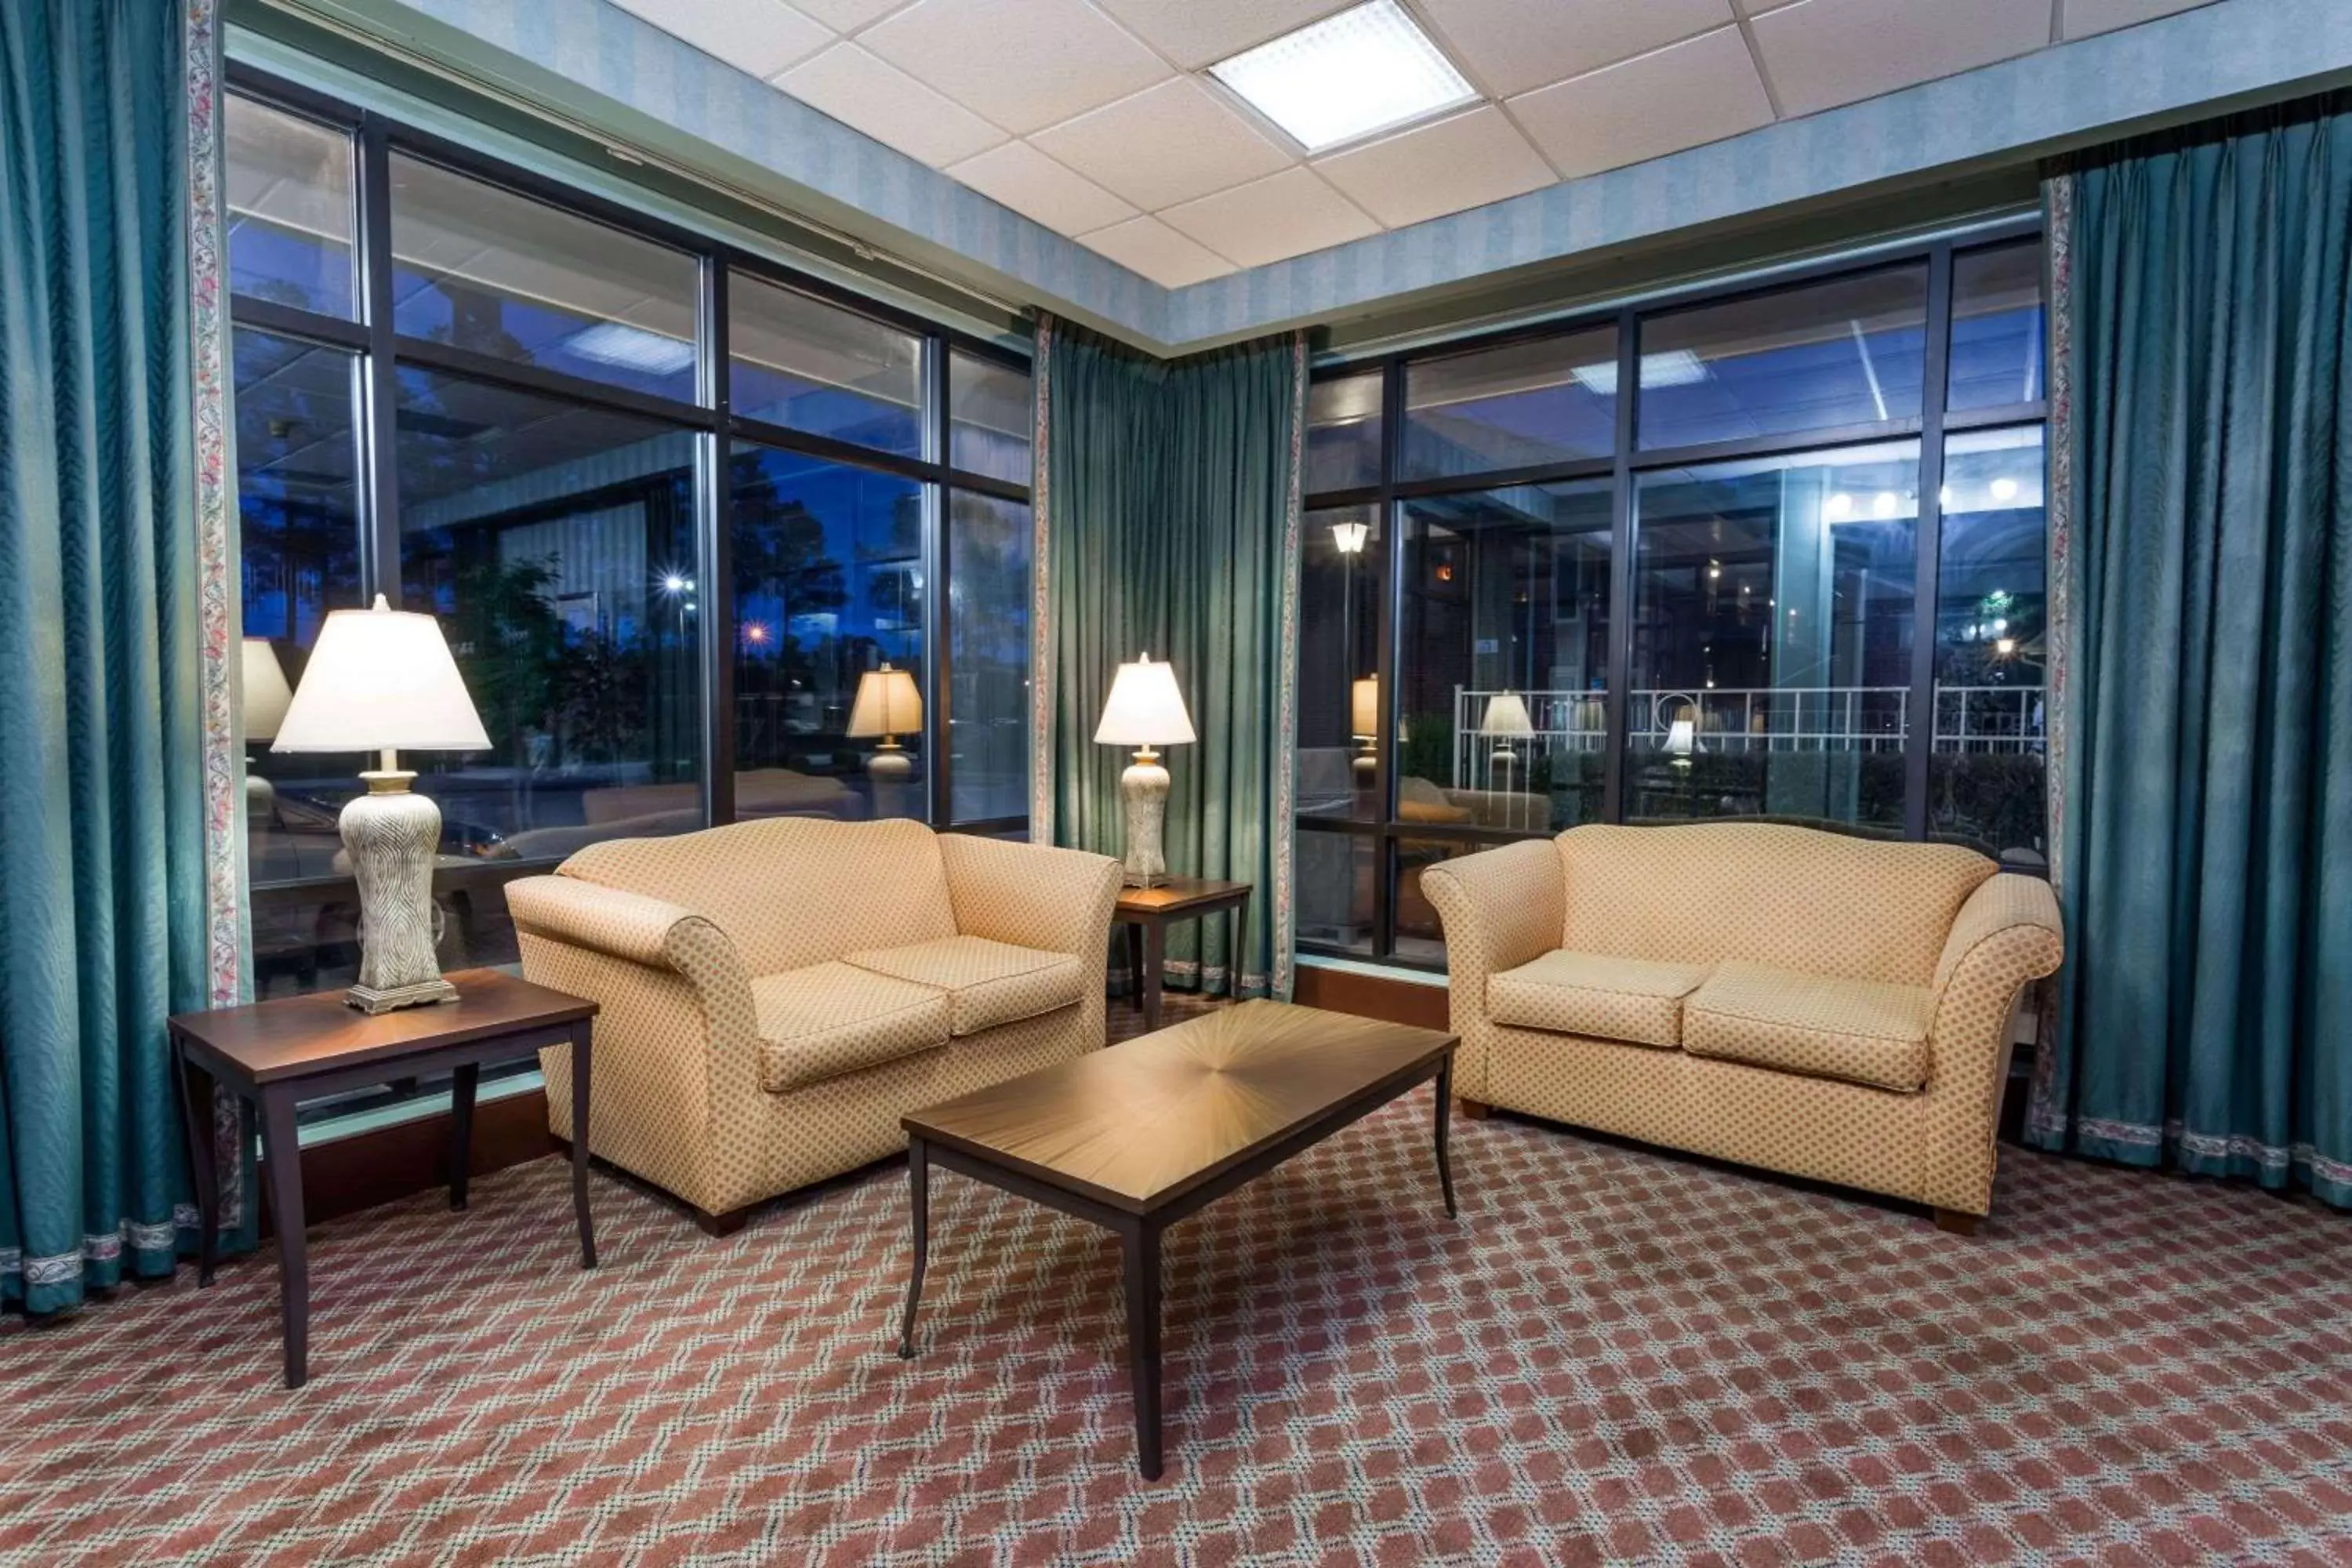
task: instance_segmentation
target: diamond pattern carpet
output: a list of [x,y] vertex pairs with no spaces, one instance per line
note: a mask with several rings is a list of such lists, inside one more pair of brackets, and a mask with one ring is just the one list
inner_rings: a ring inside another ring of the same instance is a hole
[[467,1214],[426,1195],[314,1230],[311,1382],[279,1386],[274,1266],[240,1260],[201,1293],[190,1271],[52,1325],[0,1329],[0,1563],[1078,1563],[2352,1562],[2352,1223],[2253,1193],[2005,1151],[1997,1216],[1974,1241],[1938,1234],[1918,1215],[1501,1118],[1455,1127],[1462,1218],[1444,1219],[1429,1157],[1426,1089],[1171,1232],[1167,1275],[1169,1478],[1150,1486],[1133,1473],[1117,1254],[1109,1237],[944,1172],[934,1176],[935,1238],[919,1361],[898,1362],[891,1342],[907,1268],[903,1173],[879,1169],[769,1211],[720,1242],[630,1184],[596,1180],[602,1268],[578,1270],[562,1163],[546,1159],[478,1182]]

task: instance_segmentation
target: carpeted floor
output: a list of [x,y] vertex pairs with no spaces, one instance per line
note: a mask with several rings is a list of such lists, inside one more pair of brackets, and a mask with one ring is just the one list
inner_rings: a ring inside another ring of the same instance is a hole
[[1456,1127],[1462,1218],[1444,1219],[1429,1161],[1425,1089],[1171,1232],[1168,1262],[1168,1479],[1147,1486],[1133,1474],[1116,1247],[1107,1236],[942,1173],[920,1360],[901,1363],[891,1344],[906,1267],[903,1174],[881,1170],[767,1213],[721,1242],[628,1184],[597,1181],[602,1268],[578,1270],[562,1164],[549,1159],[478,1182],[466,1215],[424,1196],[315,1232],[312,1381],[299,1392],[279,1386],[274,1268],[247,1259],[199,1294],[189,1272],[52,1326],[0,1330],[0,1562],[173,1563],[1583,1563],[2352,1562],[2352,1223],[2247,1191],[2007,1152],[1996,1218],[1975,1241],[1941,1235],[1916,1215],[1505,1119]]

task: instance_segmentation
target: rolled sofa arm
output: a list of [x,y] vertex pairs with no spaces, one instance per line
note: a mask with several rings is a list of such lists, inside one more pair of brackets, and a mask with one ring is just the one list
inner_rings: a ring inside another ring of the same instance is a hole
[[509,914],[519,931],[642,964],[686,972],[697,960],[704,967],[715,957],[734,958],[731,942],[712,921],[685,907],[644,895],[558,874],[520,879],[507,884],[505,891]]
[[1565,872],[1555,842],[1548,839],[1518,842],[1426,867],[1421,873],[1421,887],[1440,915],[1447,949],[1449,977],[1457,1011],[1466,1002],[1484,1016],[1487,976],[1526,963],[1560,945],[1565,927]]
[[1111,911],[1120,887],[1120,862],[1091,852],[944,832],[939,837],[956,927],[960,933],[1032,948],[1101,959],[1106,954]]
[[1967,1038],[1972,1025],[1982,1025],[1987,1007],[1997,1013],[1996,1026],[2006,1021],[2009,1007],[2020,987],[2056,972],[2064,958],[2063,921],[2053,892],[2046,880],[2006,872],[1990,878],[1967,900],[1955,921],[1938,962],[1934,981],[1937,1006],[1933,1033],[1938,1038]]

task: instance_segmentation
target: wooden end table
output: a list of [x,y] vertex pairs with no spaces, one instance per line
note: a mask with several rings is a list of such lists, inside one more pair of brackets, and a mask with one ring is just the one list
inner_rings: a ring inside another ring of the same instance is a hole
[[1458,1039],[1449,1033],[1255,999],[906,1115],[914,1249],[898,1354],[910,1359],[927,1260],[929,1171],[934,1163],[1111,1230],[1121,1238],[1138,1468],[1150,1480],[1161,1471],[1161,1234],[1171,1226],[1423,1083],[1434,1080],[1433,1147],[1446,1215],[1456,1214],[1449,1152],[1450,1073]]
[[1248,883],[1171,877],[1150,888],[1123,887],[1113,912],[1113,921],[1127,924],[1130,988],[1139,997],[1147,1032],[1160,1027],[1167,928],[1172,922],[1195,920],[1229,910],[1233,916],[1229,964],[1234,977],[1231,994],[1238,997],[1239,976],[1245,961],[1248,906],[1253,889]]
[[289,1388],[307,1381],[308,1281],[303,1197],[295,1112],[298,1102],[353,1088],[446,1070],[451,1073],[454,1131],[450,1194],[452,1210],[466,1207],[472,1121],[479,1066],[568,1042],[572,1049],[572,1186],[583,1269],[596,1262],[587,1184],[592,1024],[599,1005],[490,969],[452,973],[457,1000],[372,1016],[350,1008],[340,990],[173,1016],[168,1025],[201,1220],[200,1287],[214,1282],[220,1199],[211,1154],[215,1086],[224,1087],[257,1104],[280,1263],[285,1378]]

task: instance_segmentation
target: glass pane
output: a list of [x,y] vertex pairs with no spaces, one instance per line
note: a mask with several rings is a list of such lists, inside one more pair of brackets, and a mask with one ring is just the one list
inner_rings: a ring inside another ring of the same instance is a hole
[[919,337],[813,298],[738,273],[733,276],[730,306],[732,409],[740,416],[906,457],[923,455]]
[[1395,875],[1392,908],[1395,933],[1392,953],[1401,960],[1441,965],[1446,960],[1442,921],[1420,884],[1425,869],[1443,861],[1473,854],[1494,846],[1482,842],[1400,836],[1395,841]]
[[957,492],[949,509],[950,700],[949,712],[952,750],[950,816],[957,822],[1027,816],[1030,745],[1029,702],[1032,515],[1028,504]]
[[694,257],[397,153],[390,159],[395,331],[496,357],[685,401],[695,399],[698,264]]
[[1652,449],[1917,417],[1922,410],[1927,272],[1925,261],[1650,317],[1642,324],[1641,447]]
[[1901,833],[1914,608],[1917,443],[1905,442],[1645,474],[1639,480],[1625,814],[1630,821],[1757,815],[1816,826],[1852,826],[1891,836]]
[[1605,479],[1512,487],[1404,503],[1403,709],[1400,715],[1399,821],[1543,833],[1601,818],[1605,776],[1606,703],[1612,485]]
[[1309,386],[1303,486],[1307,494],[1371,486],[1380,482],[1382,432],[1381,400],[1382,376],[1376,372],[1316,382]]
[[954,468],[1027,487],[1033,480],[1032,430],[1034,417],[1033,380],[1029,372],[952,353],[950,358],[950,463]]
[[1953,409],[1974,409],[2039,401],[2043,395],[2045,313],[2042,284],[2043,248],[2036,239],[1960,254],[1955,258],[1948,405]]
[[441,803],[445,858],[557,859],[598,838],[678,832],[701,826],[697,602],[694,574],[694,437],[663,423],[403,366],[395,411],[404,605],[438,615],[493,747],[485,754],[418,753],[419,789]]
[[[732,454],[735,625],[730,633],[735,668],[738,816],[926,816],[922,702],[922,487],[913,480],[757,445],[737,443]],[[911,676],[917,701],[908,703],[907,683],[887,680],[884,664]],[[866,715],[855,715],[862,688],[871,694]]]
[[[360,524],[352,416],[355,363],[352,354],[240,328],[233,337],[244,644],[242,648],[249,871],[255,887],[338,876],[341,847],[335,814],[361,788],[355,774],[369,763],[358,755],[273,754],[268,748],[327,611],[361,605]],[[270,904],[255,910],[254,945],[263,975],[288,969],[315,977],[320,963],[319,910]]]
[[323,314],[350,318],[353,313],[353,244],[352,143],[349,133],[314,124],[245,98],[230,95],[225,108],[225,152],[231,292]]
[[1615,445],[1618,354],[1616,330],[1611,326],[1413,363],[1406,369],[1406,419],[1401,476],[1409,479],[1466,475],[1612,454]]
[[1366,956],[1372,954],[1378,839],[1364,834],[1301,830],[1295,832],[1297,941],[1302,944],[1313,943]]
[[1309,510],[1305,516],[1301,574],[1296,807],[1300,816],[1372,820],[1381,816],[1377,770],[1378,624],[1385,549],[1378,506]]
[[2046,525],[2042,430],[2039,427],[1957,434],[1948,438],[1937,622],[1937,702],[1930,778],[1930,830],[1936,837],[1958,839],[2013,865],[2038,868],[2046,863],[2045,718]]

